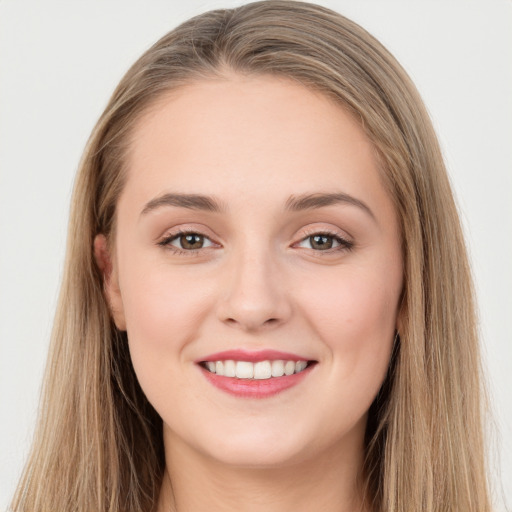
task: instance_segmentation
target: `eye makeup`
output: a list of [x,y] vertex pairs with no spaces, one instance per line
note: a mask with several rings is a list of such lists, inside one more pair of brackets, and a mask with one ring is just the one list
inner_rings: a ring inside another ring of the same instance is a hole
[[[218,248],[222,247],[209,237],[197,230],[181,229],[177,231],[169,234],[159,241],[158,245],[167,249],[180,256],[189,256],[196,255],[201,251]],[[319,253],[329,254],[352,250],[354,242],[348,240],[339,233],[328,230],[311,230],[303,236],[299,242],[293,244],[292,247],[309,250]],[[304,245],[309,243],[309,247]]]

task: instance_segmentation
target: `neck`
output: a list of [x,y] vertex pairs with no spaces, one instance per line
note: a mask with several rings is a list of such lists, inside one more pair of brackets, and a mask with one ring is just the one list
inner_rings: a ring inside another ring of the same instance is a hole
[[160,495],[158,512],[198,512],[206,510],[214,510],[220,512],[237,512],[241,510],[248,512],[280,512],[287,509],[296,512],[309,512],[316,509],[325,512],[352,512],[364,510],[359,476],[362,468],[363,446],[362,439],[350,439],[337,449],[330,449],[312,459],[270,468],[234,467],[209,458],[167,433],[165,437],[167,467]]

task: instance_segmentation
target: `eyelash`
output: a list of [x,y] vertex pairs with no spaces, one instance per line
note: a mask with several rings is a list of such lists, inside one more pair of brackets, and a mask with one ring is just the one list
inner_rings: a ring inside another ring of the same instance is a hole
[[177,255],[184,256],[198,256],[200,251],[206,248],[196,249],[191,249],[187,250],[171,245],[171,241],[172,242],[182,236],[191,235],[198,235],[206,239],[210,240],[210,238],[204,235],[197,231],[191,230],[180,230],[167,236],[157,244],[161,246]]
[[[326,256],[334,253],[353,250],[354,243],[342,237],[337,233],[336,233],[325,230],[323,231],[312,231],[308,233],[297,243],[301,243],[314,236],[325,236],[331,238],[339,244],[337,247],[325,250],[319,250],[309,249],[321,256]],[[209,237],[197,231],[189,230],[180,230],[169,235],[160,241],[158,245],[163,247],[177,255],[188,256],[198,256],[200,251],[208,248],[192,249],[187,250],[171,245],[171,243],[182,236],[191,235],[198,235],[206,239],[211,241]]]
[[316,231],[318,230],[314,230],[305,233],[305,236],[297,243],[301,243],[306,240],[315,236],[325,236],[331,238],[340,245],[336,247],[325,250],[319,250],[309,249],[314,251],[315,255],[324,256],[332,255],[334,253],[349,251],[353,249],[354,243],[341,236],[339,233],[326,230]]

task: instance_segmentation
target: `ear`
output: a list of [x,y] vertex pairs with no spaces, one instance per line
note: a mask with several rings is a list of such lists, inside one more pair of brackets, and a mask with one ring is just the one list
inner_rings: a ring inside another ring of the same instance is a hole
[[101,272],[103,279],[103,284],[105,296],[109,305],[112,317],[117,328],[122,331],[126,331],[126,324],[122,299],[118,279],[117,270],[114,265],[112,260],[112,256],[108,246],[107,239],[103,234],[98,234],[94,240],[94,256],[98,267]]

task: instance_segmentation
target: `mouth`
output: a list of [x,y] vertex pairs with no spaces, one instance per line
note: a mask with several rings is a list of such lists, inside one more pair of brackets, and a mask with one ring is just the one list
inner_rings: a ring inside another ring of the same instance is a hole
[[242,379],[263,380],[283,377],[301,373],[316,363],[316,361],[294,360],[266,360],[255,362],[238,360],[238,361],[227,359],[229,360],[203,361],[198,364],[210,373],[222,377],[228,377]]
[[319,363],[315,360],[311,360],[292,354],[270,350],[255,352],[237,350],[213,354],[202,360],[196,361],[207,381],[219,389],[232,395],[243,398],[266,398],[277,394],[298,384],[308,376],[314,367]]

